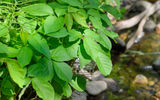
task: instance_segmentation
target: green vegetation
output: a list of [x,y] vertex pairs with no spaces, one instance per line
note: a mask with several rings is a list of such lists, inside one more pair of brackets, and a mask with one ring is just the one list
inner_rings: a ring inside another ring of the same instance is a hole
[[[51,0],[47,1],[43,0],[2,0],[0,3],[0,99],[5,100],[20,100],[21,98],[28,99],[32,99],[35,93],[30,91],[32,96],[23,96],[24,93],[27,92],[27,88],[32,86],[38,96],[38,97],[44,100],[61,100],[62,96],[70,97],[72,93],[72,88],[81,91],[85,90],[86,80],[81,76],[77,75],[73,72],[72,67],[69,62],[79,57],[80,63],[82,68],[92,60],[96,62],[98,68],[103,75],[109,75],[112,69],[112,64],[111,60],[110,51],[112,46],[109,38],[115,39],[118,35],[118,34],[110,31],[105,28],[108,25],[112,27],[112,25],[106,13],[108,12],[117,18],[121,17],[121,15],[117,9],[120,6],[114,7],[108,4],[108,0]],[[119,4],[118,0],[115,1]]]

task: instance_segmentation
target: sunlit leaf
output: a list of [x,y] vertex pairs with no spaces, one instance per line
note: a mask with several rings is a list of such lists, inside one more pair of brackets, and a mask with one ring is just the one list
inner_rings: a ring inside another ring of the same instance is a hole
[[52,15],[53,13],[53,11],[51,7],[46,4],[40,3],[41,4],[36,4],[30,5],[26,7],[25,6],[22,10],[27,13],[34,16],[43,16]]
[[18,61],[11,59],[7,59],[7,67],[9,71],[9,73],[13,81],[18,84],[18,85],[21,89],[25,83],[25,81],[26,69],[22,68],[18,63]]
[[33,78],[32,81],[32,85],[34,89],[35,89],[38,96],[44,100],[54,100],[54,96],[55,94],[54,89],[50,83],[41,79],[35,78]]
[[64,18],[62,17],[58,17],[58,18],[54,16],[50,16],[46,18],[44,25],[45,34],[46,34],[58,31],[59,30],[64,26]]
[[29,64],[32,58],[33,52],[31,51],[33,50],[28,47],[22,47],[17,57],[18,61],[22,67],[23,67]]
[[34,50],[35,49],[46,56],[46,57],[51,58],[50,52],[49,49],[47,42],[42,36],[38,34],[33,34],[35,35],[30,35],[28,40],[31,46],[33,46]]
[[53,62],[54,69],[58,77],[63,80],[67,82],[70,82],[72,78],[72,70],[69,65],[63,62]]

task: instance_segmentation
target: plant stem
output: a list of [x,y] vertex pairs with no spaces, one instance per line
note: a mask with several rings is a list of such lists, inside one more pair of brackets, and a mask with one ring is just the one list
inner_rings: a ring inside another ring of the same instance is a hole
[[29,86],[31,82],[31,80],[22,90],[18,96],[18,100],[21,100],[21,98],[25,92],[26,90]]

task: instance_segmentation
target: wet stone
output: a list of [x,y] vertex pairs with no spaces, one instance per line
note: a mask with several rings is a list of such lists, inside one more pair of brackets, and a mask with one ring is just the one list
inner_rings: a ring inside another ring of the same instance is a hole
[[103,81],[89,81],[91,82],[87,82],[86,87],[87,92],[91,95],[97,95],[101,93],[102,92],[107,89],[107,84]]
[[156,95],[159,99],[160,98],[160,91],[156,93]]
[[99,72],[100,71],[96,71],[92,74],[91,78],[92,76],[91,80],[95,81],[104,79],[106,77]]
[[144,85],[148,84],[148,79],[146,78],[147,77],[141,74],[138,74],[135,78],[133,82],[135,84],[140,85]]
[[160,55],[153,63],[153,67],[156,71],[160,71]]
[[136,100],[152,100],[152,94],[150,94],[150,92],[145,91],[140,93],[136,96]]
[[85,92],[80,92],[76,90],[74,90],[70,99],[68,100],[87,100],[87,93]]
[[111,91],[115,92],[120,90],[120,88],[117,81],[111,78],[106,78],[104,79],[103,79],[106,83],[108,87],[108,90]]
[[156,25],[152,20],[148,20],[145,24],[144,26],[144,30],[147,32],[153,32],[156,27]]
[[153,67],[150,65],[145,65],[147,66],[143,66],[140,70],[140,71],[145,72],[149,72],[153,70]]

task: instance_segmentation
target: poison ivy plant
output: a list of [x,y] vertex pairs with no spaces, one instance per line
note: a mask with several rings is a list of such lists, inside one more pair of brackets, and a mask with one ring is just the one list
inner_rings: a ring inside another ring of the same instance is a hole
[[[106,29],[106,26],[113,27],[111,22],[108,17],[108,13],[112,14],[116,18],[122,17],[118,9],[119,7],[119,0],[114,0],[117,4],[116,8],[110,5],[113,0],[97,0],[4,0],[0,2],[0,80],[0,99],[5,100],[12,98],[19,98],[19,100],[32,99],[38,96],[40,98],[44,100],[61,100],[64,96],[68,98],[72,95],[72,89],[75,89],[79,91],[85,91],[86,80],[84,77],[76,74],[72,65],[72,61],[78,58],[80,62],[80,68],[82,68],[86,65],[93,60],[96,62],[98,68],[102,74],[106,76],[109,75],[112,69],[112,63],[110,53],[112,46],[110,39],[114,39],[118,37],[118,34]],[[26,92],[30,92],[30,96],[24,97],[29,94],[23,95]]]

